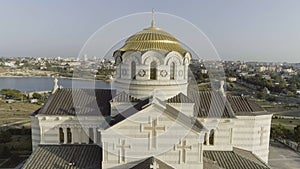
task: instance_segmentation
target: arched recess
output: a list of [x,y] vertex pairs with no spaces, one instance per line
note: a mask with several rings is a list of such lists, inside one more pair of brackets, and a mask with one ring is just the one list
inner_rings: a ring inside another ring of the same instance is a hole
[[164,60],[165,60],[165,64],[168,65],[173,62],[175,62],[177,66],[178,65],[182,65],[182,60],[183,56],[179,53],[174,51],[170,52],[166,55],[166,56]]
[[150,79],[152,80],[156,80],[157,78],[157,63],[154,61],[152,61],[150,65]]
[[214,145],[215,137],[215,131],[213,128],[210,132],[209,137],[209,143],[210,145]]
[[149,64],[153,61],[157,61],[156,62],[158,66],[160,65],[163,65],[164,61],[164,57],[161,53],[154,51],[149,51],[145,52],[142,56],[142,63],[146,65],[151,65]]
[[174,80],[175,78],[176,67],[175,62],[172,62],[170,65],[170,80]]
[[123,63],[128,65],[131,64],[132,60],[133,61],[137,64],[141,64],[141,54],[140,52],[136,52],[132,53],[128,52],[130,53],[125,53],[123,54],[124,60],[123,58]]
[[184,74],[182,75],[184,75],[184,79],[187,79],[188,75],[188,68],[189,62],[190,62],[188,57],[185,57],[183,61],[183,65],[184,69],[183,67]]
[[134,80],[136,79],[136,63],[137,62],[133,61],[131,63],[131,79]]

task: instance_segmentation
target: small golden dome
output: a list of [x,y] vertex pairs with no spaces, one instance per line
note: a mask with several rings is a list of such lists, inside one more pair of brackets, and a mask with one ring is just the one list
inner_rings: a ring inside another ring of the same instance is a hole
[[168,52],[172,51],[176,51],[182,54],[182,55],[188,52],[184,49],[183,49],[180,43],[175,37],[159,28],[156,28],[153,23],[152,26],[141,31],[133,35],[127,39],[123,47],[120,48],[119,51],[132,51],[130,50],[137,51],[158,50],[166,51]]

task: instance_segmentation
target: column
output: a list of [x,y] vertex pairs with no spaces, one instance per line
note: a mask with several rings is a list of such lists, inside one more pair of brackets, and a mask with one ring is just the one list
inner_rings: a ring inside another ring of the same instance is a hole
[[205,136],[207,137],[205,137],[206,141],[206,145],[209,145],[209,134],[207,132]]
[[93,128],[94,139],[93,140],[96,145],[97,143],[97,131],[98,133],[97,128]]
[[198,144],[199,148],[199,157],[200,163],[203,163],[203,145],[200,143]]
[[89,134],[88,133],[89,129],[87,128],[85,128],[84,132],[85,138],[84,136],[85,140],[85,143],[88,144],[89,144]]
[[43,127],[40,127],[40,136],[41,140],[40,138],[40,143],[44,143],[44,132]]
[[72,135],[71,140],[71,144],[74,144],[75,136],[75,131],[73,126],[70,128],[71,130]]
[[82,142],[82,129],[79,127],[77,131],[78,135],[78,143],[81,144]]
[[63,127],[64,135],[64,144],[67,144],[67,128],[65,127]]

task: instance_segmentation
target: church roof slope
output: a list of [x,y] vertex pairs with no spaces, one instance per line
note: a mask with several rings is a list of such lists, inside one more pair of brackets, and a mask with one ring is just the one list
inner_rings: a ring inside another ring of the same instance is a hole
[[202,124],[197,120],[194,118],[189,117],[176,109],[171,106],[167,105],[166,104],[166,108],[169,109],[163,112],[165,113],[175,121],[179,121],[178,122],[186,127],[191,129],[199,133],[203,130],[206,130]]
[[195,104],[194,108],[194,112],[197,117],[206,117],[229,118],[233,118],[234,116],[234,112],[226,99],[227,98],[222,95],[222,93],[215,91],[193,91],[188,93],[188,97],[192,100],[193,100]]
[[32,154],[26,162],[23,167],[23,169],[32,169],[36,168],[45,169],[61,168],[76,169],[88,169],[101,168],[102,155],[102,151],[100,147],[96,145],[39,145],[38,147]]
[[234,112],[238,113],[253,112],[261,112],[265,110],[254,101],[244,97],[240,96],[227,96],[227,98],[231,106],[234,111]]
[[[135,166],[129,169],[152,169],[158,167],[156,168],[163,169],[175,169],[162,161],[154,157],[150,157],[146,159],[140,163]],[[154,167],[155,166],[157,167]]]
[[212,161],[223,169],[270,169],[269,167],[260,160],[253,154],[244,150],[238,149],[240,150],[235,150],[231,151],[205,151],[203,152],[203,156],[207,159]]
[[50,96],[42,108],[35,114],[50,115],[73,115],[71,116],[80,115],[99,115],[100,113],[105,116],[110,115],[110,106],[109,101],[114,97],[116,92],[115,90],[101,89],[67,89],[63,88],[65,89],[60,89]]
[[194,108],[195,114],[199,117],[211,117],[230,118],[234,117],[236,115],[242,115],[253,116],[257,115],[266,114],[268,113],[259,105],[254,101],[244,97],[240,96],[226,96],[225,98],[221,92],[215,91],[192,91],[188,93],[188,97],[195,102],[195,106]]
[[[164,113],[175,121],[179,122],[179,123],[187,128],[191,129],[196,132],[198,133],[205,129],[203,125],[197,120],[189,117],[184,114],[171,106],[167,105],[165,105],[166,107],[164,111],[162,112]],[[141,101],[133,106],[118,114],[114,117],[112,119],[110,122],[110,127],[122,121],[135,114],[152,104],[154,103],[149,104],[152,97],[151,97]]]
[[148,99],[142,100],[140,101],[131,107],[130,107],[122,112],[113,117],[111,121],[110,122],[110,126],[112,126],[122,121],[131,116],[140,111],[148,104],[149,104],[151,98],[146,98]]
[[173,97],[166,100],[167,103],[194,103],[191,99],[181,92],[180,93]]
[[134,97],[130,95],[123,91],[123,92],[118,95],[111,100],[111,102],[137,102],[141,101],[141,100]]

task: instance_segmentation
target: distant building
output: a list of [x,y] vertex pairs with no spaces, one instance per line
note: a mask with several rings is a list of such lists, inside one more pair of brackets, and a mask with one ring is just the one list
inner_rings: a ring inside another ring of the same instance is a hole
[[264,87],[263,92],[266,94],[270,94],[270,90],[266,87]]
[[236,82],[237,80],[237,78],[235,77],[228,77],[228,79],[227,77],[228,81],[232,82]]
[[38,99],[30,99],[30,103],[38,103]]
[[6,99],[5,102],[10,104],[15,102],[15,100],[13,99]]

